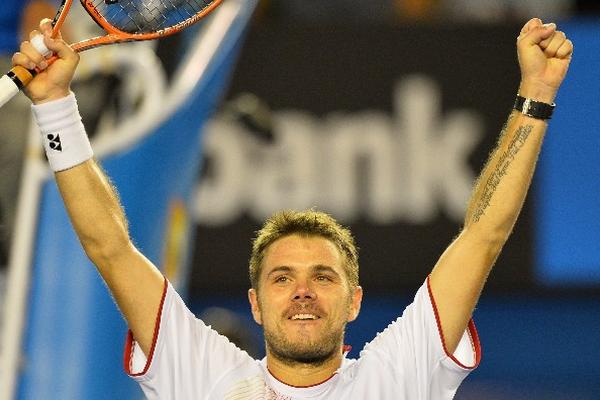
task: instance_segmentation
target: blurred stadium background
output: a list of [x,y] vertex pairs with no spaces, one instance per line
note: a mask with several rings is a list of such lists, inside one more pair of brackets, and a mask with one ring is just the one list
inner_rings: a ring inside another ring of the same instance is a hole
[[[523,23],[534,15],[557,23],[575,42],[575,58],[559,95],[532,189],[514,232],[497,263],[474,316],[483,346],[482,364],[467,378],[456,396],[457,400],[482,399],[600,399],[600,246],[599,138],[600,112],[595,96],[600,90],[597,68],[600,63],[600,6],[588,1],[375,0],[371,1],[227,0],[212,18],[190,32],[149,45],[120,46],[84,55],[76,89],[99,158],[121,192],[135,241],[187,297],[190,309],[259,358],[264,351],[259,329],[251,319],[246,299],[249,241],[265,217],[277,209],[320,207],[351,227],[361,249],[361,281],[366,294],[360,318],[348,326],[347,342],[353,346],[352,356],[402,311],[452,238],[458,233],[470,188],[493,145],[515,98],[519,77],[514,41]],[[141,393],[120,369],[125,327],[105,288],[79,249],[34,139],[26,163],[15,232],[4,232],[5,261],[12,278],[2,268],[0,287],[4,300],[0,379],[11,375],[15,399],[140,399]],[[12,286],[16,270],[22,272],[18,290]]]

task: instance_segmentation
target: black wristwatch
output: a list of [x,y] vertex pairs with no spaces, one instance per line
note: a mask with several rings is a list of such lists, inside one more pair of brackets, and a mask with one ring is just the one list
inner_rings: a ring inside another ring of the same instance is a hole
[[514,109],[526,115],[534,118],[543,120],[547,120],[551,118],[555,107],[557,107],[555,103],[550,104],[536,101],[532,99],[523,97],[517,94],[516,100],[514,105]]

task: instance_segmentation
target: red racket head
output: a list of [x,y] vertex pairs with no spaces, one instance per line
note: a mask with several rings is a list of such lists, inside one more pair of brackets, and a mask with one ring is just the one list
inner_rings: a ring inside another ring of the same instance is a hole
[[200,20],[218,6],[223,0],[79,0],[89,14],[109,35],[91,39],[73,45],[73,50],[82,51],[102,45],[126,41],[155,39],[176,33]]

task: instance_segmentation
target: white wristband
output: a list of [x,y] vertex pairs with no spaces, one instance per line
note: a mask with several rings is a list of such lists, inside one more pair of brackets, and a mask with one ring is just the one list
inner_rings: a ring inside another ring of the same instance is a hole
[[68,97],[38,105],[32,105],[33,114],[41,132],[44,147],[51,169],[56,172],[66,170],[82,163],[92,158],[93,152],[79,113],[75,96],[72,92]]

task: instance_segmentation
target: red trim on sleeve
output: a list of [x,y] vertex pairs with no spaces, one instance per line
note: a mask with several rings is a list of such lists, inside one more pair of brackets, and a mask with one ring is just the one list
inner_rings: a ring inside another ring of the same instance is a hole
[[128,329],[124,353],[124,369],[127,374],[133,377],[144,375],[150,367],[154,353],[157,341],[161,321],[164,303],[166,296],[168,285],[167,279],[165,277],[163,292],[161,300],[155,322],[152,345],[145,365],[143,371],[139,373],[131,373],[131,367],[133,352],[134,337],[132,331]]
[[468,325],[468,331],[475,354],[475,365],[471,366],[466,366],[459,361],[453,354],[450,354],[446,346],[445,339],[441,328],[441,324],[436,304],[430,286],[430,279],[428,275],[427,280],[427,286],[428,292],[433,309],[439,334],[445,354],[459,366],[466,369],[474,369],[479,365],[481,358],[481,347],[479,338],[473,319],[470,319]]

